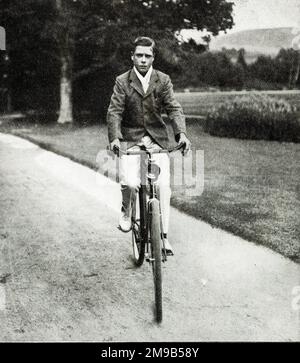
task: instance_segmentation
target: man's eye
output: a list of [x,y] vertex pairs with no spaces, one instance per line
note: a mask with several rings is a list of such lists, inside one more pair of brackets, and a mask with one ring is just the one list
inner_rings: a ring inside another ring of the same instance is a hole
[[138,58],[143,58],[141,57],[145,56],[145,58],[149,59],[153,56],[150,55],[136,54],[137,59]]

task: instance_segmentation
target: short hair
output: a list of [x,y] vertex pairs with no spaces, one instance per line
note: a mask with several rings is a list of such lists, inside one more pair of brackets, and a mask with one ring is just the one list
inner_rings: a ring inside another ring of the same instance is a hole
[[152,38],[144,36],[140,36],[136,38],[133,43],[133,54],[137,46],[144,46],[151,47],[152,49],[153,55],[154,55],[156,50],[156,46],[155,42]]

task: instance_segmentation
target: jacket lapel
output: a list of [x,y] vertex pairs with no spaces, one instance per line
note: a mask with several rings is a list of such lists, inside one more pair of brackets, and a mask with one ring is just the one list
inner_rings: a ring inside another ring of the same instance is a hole
[[153,92],[156,86],[156,81],[157,83],[158,79],[157,71],[153,69],[150,79],[150,80],[147,92],[146,93],[144,96],[144,98],[145,98]]
[[132,69],[130,73],[129,80],[131,85],[140,95],[144,97],[144,92],[142,88],[142,85],[140,81],[135,73],[134,69]]

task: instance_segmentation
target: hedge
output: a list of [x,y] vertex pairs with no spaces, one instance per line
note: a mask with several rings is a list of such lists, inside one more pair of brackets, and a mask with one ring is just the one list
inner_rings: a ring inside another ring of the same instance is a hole
[[237,97],[232,101],[227,101],[217,107],[212,108],[209,112],[204,123],[204,130],[210,134],[215,136],[248,139],[258,139],[282,141],[293,142],[300,142],[300,118],[296,108],[283,99],[279,99],[265,95],[253,94],[241,97]]

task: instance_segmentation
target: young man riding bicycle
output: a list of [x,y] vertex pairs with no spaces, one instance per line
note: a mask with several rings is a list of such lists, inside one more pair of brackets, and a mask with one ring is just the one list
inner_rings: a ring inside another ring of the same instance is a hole
[[[169,141],[166,125],[162,119],[161,113],[164,109],[171,121],[176,141],[180,144],[184,144],[184,155],[190,150],[191,144],[186,135],[186,127],[182,107],[175,99],[172,84],[169,76],[152,68],[155,54],[155,43],[153,39],[146,37],[138,37],[134,42],[134,47],[131,58],[133,62],[133,68],[125,73],[117,77],[107,114],[108,136],[111,150],[123,149],[134,150],[144,148],[148,150],[167,149]],[[133,155],[123,155],[120,161],[120,178],[122,197],[122,206],[119,227],[124,232],[129,232],[131,228],[131,201],[141,184],[140,167],[140,157]],[[155,154],[156,162],[162,170],[158,180],[164,242],[169,255],[173,255],[173,249],[168,240],[168,231],[171,189],[170,188],[170,166],[168,154]]]

